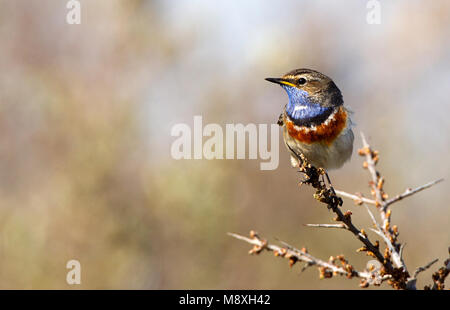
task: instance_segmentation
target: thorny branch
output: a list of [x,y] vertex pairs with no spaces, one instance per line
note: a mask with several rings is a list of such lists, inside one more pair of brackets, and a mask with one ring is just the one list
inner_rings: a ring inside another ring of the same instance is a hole
[[[444,266],[440,268],[435,272],[432,275],[433,285],[431,286],[425,286],[425,289],[428,290],[432,289],[433,290],[442,290],[444,289],[444,285],[446,278],[450,273],[450,246],[448,249],[449,258],[444,261]],[[429,267],[429,263],[425,268]]]
[[392,204],[396,202],[412,195],[430,187],[434,185],[443,181],[445,179],[439,179],[434,181],[433,181],[426,184],[422,186],[416,187],[418,188],[412,189],[408,188],[403,194],[400,194],[389,200],[384,203],[384,208],[386,208]]
[[[298,154],[300,161],[299,171],[305,174],[305,178],[300,184],[308,184],[317,190],[313,198],[323,203],[336,214],[334,220],[341,223],[335,224],[304,224],[311,227],[344,229],[352,233],[364,245],[356,251],[363,252],[374,258],[381,264],[380,270],[367,270],[359,272],[345,260],[343,254],[332,258],[327,262],[314,257],[307,253],[306,249],[299,250],[282,242],[286,246],[282,247],[271,244],[259,237],[257,233],[251,231],[250,238],[230,233],[234,237],[254,245],[249,254],[258,254],[264,250],[272,251],[277,256],[288,258],[291,266],[298,261],[302,261],[306,263],[302,270],[314,265],[319,268],[321,278],[328,278],[338,274],[345,275],[349,278],[354,277],[361,278],[360,286],[378,285],[387,280],[392,287],[398,289],[416,289],[416,278],[419,273],[431,267],[435,260],[423,267],[419,267],[411,278],[403,259],[403,251],[405,244],[401,244],[398,240],[399,231],[397,226],[391,224],[391,217],[392,213],[389,207],[393,204],[405,198],[413,195],[442,181],[441,179],[428,183],[415,189],[408,189],[403,193],[388,200],[388,196],[384,191],[383,187],[385,180],[376,169],[376,165],[379,159],[379,154],[369,146],[363,134],[361,133],[363,147],[358,151],[359,155],[365,157],[363,168],[367,169],[371,177],[369,184],[373,199],[365,198],[360,193],[352,194],[342,191],[335,191],[331,184],[326,185],[324,175],[328,177],[324,169],[312,166],[302,154]],[[375,228],[371,230],[380,236],[386,248],[381,251],[379,241],[372,242],[364,230],[359,228],[352,222],[351,211],[341,212],[343,201],[337,194],[351,199],[358,205],[364,204]],[[433,285],[424,288],[429,289],[443,289],[445,280],[450,272],[450,257],[439,270],[432,275]],[[374,205],[379,213],[381,224],[378,223],[367,204]],[[342,266],[335,265],[336,260],[340,261]]]
[[[373,270],[367,270],[360,272],[355,270],[353,266],[348,263],[344,256],[330,257],[328,262],[317,258],[309,254],[305,248],[299,249],[293,247],[286,244],[282,247],[269,243],[264,239],[260,238],[256,232],[252,231],[250,233],[250,238],[229,232],[229,235],[235,238],[249,243],[253,245],[253,247],[249,252],[249,254],[258,254],[265,250],[273,252],[275,256],[276,256],[288,259],[291,267],[298,262],[305,262],[306,264],[302,271],[310,266],[316,266],[319,268],[320,278],[330,278],[334,275],[345,275],[347,278],[358,277],[364,280],[367,284],[380,285],[383,281],[387,280],[392,276],[388,275],[382,276]],[[341,267],[336,263],[338,260],[341,264]]]

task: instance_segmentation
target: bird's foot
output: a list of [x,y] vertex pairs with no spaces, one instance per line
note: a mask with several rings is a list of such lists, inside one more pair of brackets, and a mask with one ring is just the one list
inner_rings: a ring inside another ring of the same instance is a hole
[[333,207],[340,206],[344,205],[343,204],[343,202],[342,198],[338,197],[335,193],[333,188],[324,188],[322,189],[318,189],[314,195],[314,198],[319,201],[327,204],[329,209]]
[[302,164],[304,165],[300,166],[299,172],[302,172],[304,175],[304,179],[300,181],[300,185],[306,184],[308,185],[312,185],[314,188],[319,189],[323,188],[324,186],[323,182],[320,179],[320,173],[319,173],[317,168],[308,164],[308,165]]

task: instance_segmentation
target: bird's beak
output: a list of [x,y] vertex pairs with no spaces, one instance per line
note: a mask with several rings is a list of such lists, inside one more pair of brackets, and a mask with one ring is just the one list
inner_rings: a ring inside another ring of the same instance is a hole
[[287,80],[286,80],[282,78],[267,78],[264,80],[266,80],[270,82],[282,85],[286,85],[290,86],[295,87],[295,85]]

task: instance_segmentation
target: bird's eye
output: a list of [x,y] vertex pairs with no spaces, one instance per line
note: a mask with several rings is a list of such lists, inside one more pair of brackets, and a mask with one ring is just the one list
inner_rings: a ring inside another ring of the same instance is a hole
[[297,83],[300,85],[302,85],[306,83],[306,79],[305,78],[302,78],[298,79]]

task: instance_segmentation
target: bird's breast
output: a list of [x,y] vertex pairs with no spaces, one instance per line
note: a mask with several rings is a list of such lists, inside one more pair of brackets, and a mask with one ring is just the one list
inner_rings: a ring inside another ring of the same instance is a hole
[[339,135],[347,126],[347,118],[348,116],[346,110],[341,106],[328,116],[328,118],[319,124],[312,126],[299,126],[295,124],[293,120],[290,119],[289,115],[285,115],[285,123],[288,134],[297,141],[308,144],[317,143],[322,143],[328,145],[332,144]]

